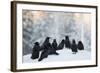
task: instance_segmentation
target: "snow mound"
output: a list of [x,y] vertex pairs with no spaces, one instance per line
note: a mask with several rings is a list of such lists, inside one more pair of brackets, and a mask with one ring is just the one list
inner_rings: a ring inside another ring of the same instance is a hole
[[[43,63],[44,61],[44,63],[47,62],[51,62],[58,61],[56,62],[63,61],[72,61],[83,60],[87,60],[91,59],[91,52],[89,51],[84,50],[80,51],[79,50],[76,54],[72,54],[72,51],[68,49],[64,48],[66,49],[56,51],[60,54],[58,55],[49,55],[48,58],[46,58],[39,62]],[[32,60],[34,59],[29,58],[31,57],[31,54],[30,54],[23,56],[23,63],[38,63],[38,59]]]

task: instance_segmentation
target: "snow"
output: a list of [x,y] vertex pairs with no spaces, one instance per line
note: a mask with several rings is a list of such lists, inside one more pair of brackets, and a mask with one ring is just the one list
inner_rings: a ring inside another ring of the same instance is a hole
[[[48,58],[46,58],[41,61],[40,62],[40,63],[51,62],[55,62],[58,61],[56,62],[63,61],[72,61],[83,60],[87,60],[91,59],[91,52],[86,50],[79,51],[75,54],[72,54],[72,51],[69,49],[64,48],[65,49],[61,50],[56,51],[60,54],[58,55],[49,55]],[[23,57],[23,63],[38,63],[38,59],[33,60],[29,57],[31,57],[31,54],[29,54],[24,56]]]

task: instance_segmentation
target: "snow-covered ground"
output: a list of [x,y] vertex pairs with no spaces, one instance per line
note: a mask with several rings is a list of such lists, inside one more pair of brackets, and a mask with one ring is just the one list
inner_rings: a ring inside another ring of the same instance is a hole
[[[65,61],[72,61],[83,60],[87,60],[91,59],[91,52],[90,51],[82,50],[84,51],[79,51],[75,54],[72,54],[72,51],[68,49],[65,48],[65,49],[57,51],[59,54],[60,55],[49,55],[48,58],[46,58],[39,62],[43,63],[48,62],[53,62],[58,61],[56,62]],[[23,63],[38,63],[38,59],[33,60],[29,57],[31,57],[31,54],[29,54],[24,56],[23,57]]]

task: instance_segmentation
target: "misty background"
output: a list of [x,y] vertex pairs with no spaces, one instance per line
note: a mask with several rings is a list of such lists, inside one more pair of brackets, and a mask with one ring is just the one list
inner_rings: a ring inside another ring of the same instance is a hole
[[75,39],[76,43],[81,40],[82,41],[84,45],[84,49],[90,51],[91,51],[91,14],[89,13],[81,13],[73,12],[75,13],[69,12],[62,12],[58,11],[60,12],[52,11],[37,11],[27,10],[23,10],[22,12],[22,16],[23,32],[23,55],[25,55],[30,54],[34,45],[34,42],[38,41],[40,44],[41,45],[44,41],[47,36],[51,37],[50,41],[51,43],[53,39],[56,39],[58,44],[62,39],[64,39],[66,35],[68,35],[71,42],[72,42],[72,39]]

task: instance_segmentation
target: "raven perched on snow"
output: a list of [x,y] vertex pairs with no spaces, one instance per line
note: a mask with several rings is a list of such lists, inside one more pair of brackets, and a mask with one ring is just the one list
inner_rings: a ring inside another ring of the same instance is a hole
[[75,54],[77,53],[75,52],[78,52],[76,43],[74,39],[73,40],[71,45],[71,49],[74,55]]
[[49,42],[50,37],[46,37],[46,38],[42,45],[41,44],[41,49],[39,50],[43,50],[48,49],[48,46],[47,46]]
[[45,42],[44,43],[42,48],[43,48],[41,55],[38,61],[42,61],[43,59],[48,57],[48,55],[59,55],[56,51],[52,46],[50,42],[49,43],[49,38],[47,37]]
[[57,50],[57,42],[55,38],[52,43],[52,47],[56,50]]
[[65,47],[70,49],[71,48],[71,44],[68,36],[65,36]]
[[78,45],[78,49],[80,50],[84,50],[84,46],[81,40],[80,42],[79,40]]
[[35,44],[33,48],[32,53],[31,59],[37,59],[39,57],[39,53],[40,47],[38,42],[33,43]]

